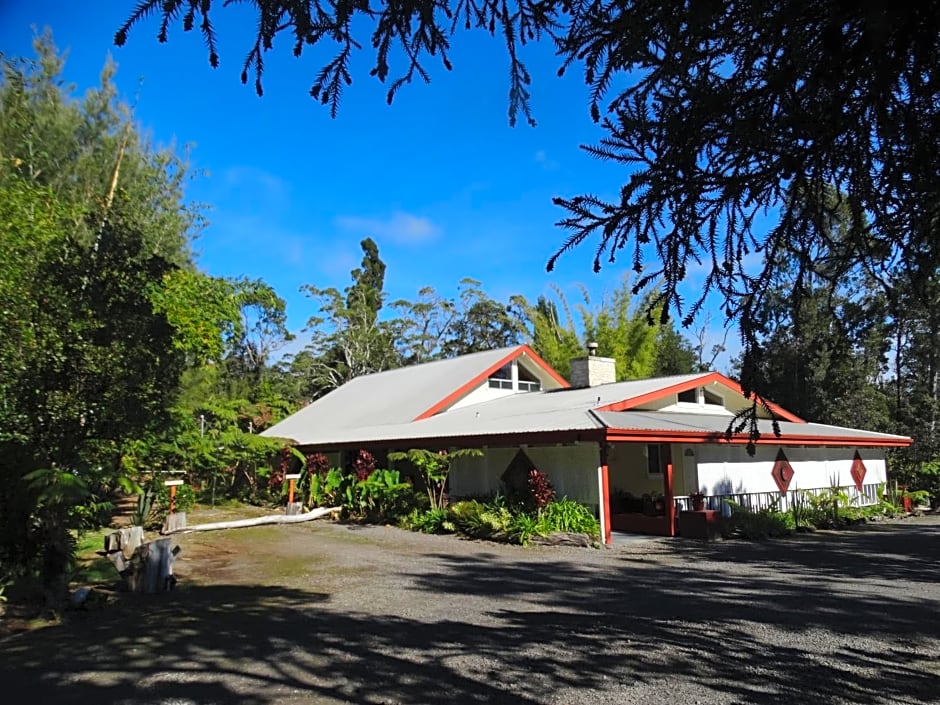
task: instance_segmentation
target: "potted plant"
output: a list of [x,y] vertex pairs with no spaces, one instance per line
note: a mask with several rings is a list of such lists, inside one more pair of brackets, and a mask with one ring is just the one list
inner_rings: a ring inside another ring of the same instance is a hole
[[689,498],[690,498],[691,507],[693,511],[703,511],[705,507],[705,494],[699,490],[690,494]]

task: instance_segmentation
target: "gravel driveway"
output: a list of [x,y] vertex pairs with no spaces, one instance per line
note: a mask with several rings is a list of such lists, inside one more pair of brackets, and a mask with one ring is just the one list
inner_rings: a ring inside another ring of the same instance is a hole
[[721,703],[940,703],[940,518],[925,518],[757,544],[733,541],[711,544],[679,540],[650,540],[608,549],[522,548],[409,533],[386,527],[356,527],[324,523],[182,535],[178,590],[163,596],[122,596],[116,604],[73,613],[65,624],[0,641],[0,703],[166,704],[371,703],[401,704],[500,703],[542,704],[663,703],[682,705]]

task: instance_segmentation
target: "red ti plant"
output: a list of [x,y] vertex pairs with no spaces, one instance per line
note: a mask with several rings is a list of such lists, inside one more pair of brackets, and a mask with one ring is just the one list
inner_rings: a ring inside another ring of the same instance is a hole
[[551,503],[555,498],[555,490],[545,473],[533,468],[529,473],[528,478],[528,485],[531,498],[537,509],[541,509]]
[[376,468],[376,462],[374,456],[369,452],[365,450],[359,450],[358,454],[352,465],[352,471],[358,481],[364,481],[373,473]]
[[306,456],[306,468],[309,476],[317,475],[322,476],[326,475],[330,468],[329,459],[322,453],[312,453]]

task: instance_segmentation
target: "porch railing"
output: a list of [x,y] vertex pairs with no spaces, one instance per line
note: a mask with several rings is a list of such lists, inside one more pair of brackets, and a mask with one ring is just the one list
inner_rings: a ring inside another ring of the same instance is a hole
[[[731,506],[727,500],[753,511],[774,507],[780,511],[790,511],[795,501],[809,494],[817,496],[832,489],[828,487],[807,489],[794,489],[785,493],[775,492],[735,493],[709,495],[705,497],[705,509],[721,511],[726,515],[731,513]],[[851,506],[868,506],[880,503],[878,492],[883,483],[864,484],[860,492],[855,485],[837,488],[847,495]],[[689,496],[675,496],[676,511],[692,510],[691,501]]]

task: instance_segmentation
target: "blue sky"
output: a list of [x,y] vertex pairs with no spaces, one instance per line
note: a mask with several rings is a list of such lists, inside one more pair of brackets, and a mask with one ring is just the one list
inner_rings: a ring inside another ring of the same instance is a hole
[[[58,48],[68,51],[64,77],[81,91],[95,84],[109,52],[118,65],[116,83],[127,100],[138,94],[136,117],[157,143],[188,146],[194,175],[187,197],[210,205],[208,227],[195,244],[201,269],[218,276],[247,276],[266,280],[287,302],[290,328],[298,331],[315,311],[314,302],[298,291],[303,284],[344,287],[361,257],[359,240],[371,235],[387,265],[386,288],[390,299],[414,299],[421,287],[431,285],[442,295],[455,296],[462,277],[478,279],[489,295],[502,301],[517,292],[532,300],[556,284],[575,302],[580,283],[597,299],[615,286],[630,266],[629,256],[594,275],[591,243],[564,257],[553,273],[545,273],[545,263],[565,237],[554,224],[564,213],[550,202],[553,197],[588,193],[612,198],[627,177],[622,167],[599,162],[578,148],[603,136],[588,115],[588,93],[578,72],[557,78],[558,61],[548,44],[531,45],[523,56],[533,75],[533,108],[538,127],[508,125],[508,62],[499,38],[461,32],[454,40],[453,72],[434,67],[431,86],[416,82],[401,89],[391,107],[384,102],[387,88],[369,75],[371,54],[365,49],[355,59],[353,85],[347,88],[337,120],[307,94],[317,71],[331,53],[313,48],[295,60],[287,36],[267,55],[263,99],[238,79],[252,37],[250,13],[239,7],[214,12],[220,39],[221,67],[212,70],[200,34],[174,26],[168,44],[157,43],[158,22],[153,18],[134,28],[125,47],[113,47],[113,35],[136,3],[111,1],[90,6],[60,0],[0,1],[0,50],[9,55],[31,55],[32,28],[51,27]],[[690,293],[702,285],[693,274],[688,283]]]

